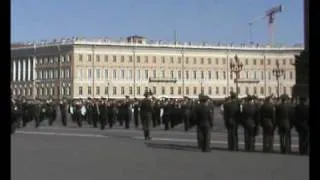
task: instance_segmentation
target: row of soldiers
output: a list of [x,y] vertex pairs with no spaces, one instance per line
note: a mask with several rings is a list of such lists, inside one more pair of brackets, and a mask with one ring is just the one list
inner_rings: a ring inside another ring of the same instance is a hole
[[[145,139],[151,139],[150,132],[150,127],[156,127],[163,124],[166,131],[182,123],[186,132],[197,124],[199,146],[205,151],[209,149],[211,129],[214,121],[214,102],[204,95],[199,96],[199,100],[193,100],[188,98],[180,99],[170,99],[160,100],[153,98],[151,92],[146,92],[144,100],[131,100],[127,97],[123,100],[90,99],[84,100],[62,101],[58,102],[37,100],[33,101],[14,101],[12,110],[14,119],[12,122],[16,122],[18,117],[22,117],[22,126],[25,126],[28,122],[35,120],[36,128],[46,117],[49,121],[49,125],[53,124],[56,118],[57,110],[61,113],[62,125],[67,126],[67,117],[69,113],[73,122],[77,123],[80,128],[85,121],[96,129],[100,124],[100,129],[104,129],[108,124],[111,129],[116,123],[129,129],[132,120],[136,128],[141,124],[144,130]],[[300,99],[300,103],[289,102],[287,97],[282,97],[280,101],[275,102],[272,98],[268,97],[263,102],[251,96],[241,99],[236,98],[233,92],[230,97],[226,99],[223,105],[223,111],[225,126],[228,131],[228,148],[231,150],[238,150],[238,127],[241,126],[245,129],[245,149],[253,152],[255,144],[255,138],[259,133],[260,128],[263,132],[263,151],[270,152],[273,150],[273,140],[276,127],[280,136],[281,152],[286,153],[290,152],[291,142],[291,128],[295,127],[299,134],[300,152],[305,155],[308,151],[309,138],[308,121],[308,106],[303,98]]]

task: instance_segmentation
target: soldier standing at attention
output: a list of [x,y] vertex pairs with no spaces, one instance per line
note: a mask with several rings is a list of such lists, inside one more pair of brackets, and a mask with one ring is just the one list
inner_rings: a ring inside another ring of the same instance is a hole
[[309,152],[309,107],[306,102],[306,98],[304,97],[300,97],[299,102],[295,109],[295,117],[296,115],[295,122],[295,127],[299,135],[299,151],[301,155],[307,155]]
[[61,114],[62,125],[66,127],[67,125],[67,113],[68,109],[67,111],[67,106],[66,102],[62,101],[61,100],[59,105]]
[[289,154],[291,148],[290,145],[290,129],[291,131],[290,124],[290,108],[291,108],[287,101],[288,101],[289,98],[285,95],[284,94],[281,98],[281,100],[280,104],[276,106],[276,123],[278,128],[278,132],[280,137],[280,149],[281,153]]
[[139,126],[140,112],[140,105],[139,101],[135,98],[133,106],[134,112],[134,120],[135,128],[138,128]]
[[276,119],[275,118],[275,106],[272,102],[271,97],[267,97],[265,100],[264,104],[262,106],[260,111],[261,119],[261,123],[263,131],[263,152],[271,152],[273,151],[274,133]]
[[238,129],[240,110],[240,104],[237,99],[237,95],[233,92],[232,91],[230,96],[231,100],[225,104],[224,105],[224,113],[225,125],[227,129],[228,133],[228,149],[232,151],[238,151]]
[[258,120],[257,122],[258,116],[258,109],[254,101],[252,96],[248,96],[246,99],[247,102],[243,104],[243,120],[245,140],[245,150],[248,151],[254,151],[255,147],[255,140],[256,132],[256,128],[258,125]]
[[147,90],[144,94],[145,98],[142,100],[141,105],[141,111],[140,109],[141,115],[141,119],[143,127],[143,129],[145,140],[151,140],[150,131],[150,126],[152,119],[152,113],[153,111],[152,102],[150,98],[151,95],[153,95],[149,92]]
[[130,101],[129,96],[124,97],[126,98],[124,103],[123,104],[123,117],[125,125],[125,128],[128,129],[130,128],[130,119],[131,115],[130,110],[131,110],[130,105],[131,105]]
[[208,106],[208,96],[206,96],[202,94],[200,94],[199,97],[200,104],[197,104],[194,110],[194,116],[196,121],[197,127],[197,134],[198,144],[203,152],[209,152],[210,150],[211,134],[211,130],[213,126],[212,108]]

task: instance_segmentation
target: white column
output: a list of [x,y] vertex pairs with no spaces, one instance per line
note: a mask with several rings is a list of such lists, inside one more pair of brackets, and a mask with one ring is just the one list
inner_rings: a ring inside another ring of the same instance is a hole
[[28,62],[28,74],[27,72],[28,75],[27,80],[30,81],[31,79],[31,60],[29,57]]
[[35,62],[36,64],[36,57],[34,57],[32,61],[32,73],[33,75],[32,80],[36,80],[37,78],[36,67],[35,69],[36,65]]
[[13,79],[11,80],[16,81],[16,60],[13,60],[13,69],[12,73],[14,73],[12,75]]
[[18,81],[21,81],[21,70],[22,72],[21,64],[21,60],[19,60],[17,61],[18,65]]
[[26,79],[26,61],[24,58],[22,61],[22,74],[23,72],[22,77],[22,81],[25,81]]

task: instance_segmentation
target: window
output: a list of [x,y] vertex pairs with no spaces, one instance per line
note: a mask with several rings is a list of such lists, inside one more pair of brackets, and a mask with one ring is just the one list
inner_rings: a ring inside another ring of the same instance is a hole
[[140,80],[140,70],[136,70],[136,79],[139,80]]
[[264,60],[262,58],[260,61],[260,65],[263,65],[264,64]]
[[83,93],[83,88],[81,87],[79,87],[79,95],[82,95]]
[[195,56],[193,59],[193,64],[196,64],[196,60],[197,60]]
[[256,59],[253,59],[253,65],[256,65],[257,64]]
[[211,64],[212,62],[211,58],[208,58],[208,64]]
[[115,87],[113,87],[113,95],[116,95],[117,93],[117,88]]
[[129,62],[131,63],[133,60],[132,56],[129,56]]
[[223,64],[226,64],[226,59],[225,58],[221,59],[223,60]]
[[211,71],[208,71],[208,79],[210,79],[211,81],[212,77]]
[[289,76],[290,76],[290,80],[294,79],[293,78],[293,72],[291,70]]
[[174,87],[170,87],[170,94],[173,95],[174,93]]
[[156,70],[153,70],[153,78],[156,78]]
[[114,54],[113,58],[113,62],[117,62],[117,58]]
[[79,61],[83,61],[83,55],[81,54],[80,53],[78,57]]
[[148,56],[145,56],[145,63],[148,63]]
[[108,77],[108,69],[105,69],[105,78],[107,81]]
[[195,87],[193,87],[193,94],[196,95],[197,93],[197,88]]
[[156,87],[154,85],[152,89],[154,90],[152,91],[155,96],[156,92]]
[[116,79],[117,78],[117,74],[116,70],[113,70],[113,79]]
[[189,57],[186,57],[185,63],[188,64],[189,64]]
[[125,79],[125,73],[123,69],[121,71],[121,79]]
[[264,80],[264,73],[265,72],[261,71],[261,80]]
[[260,94],[263,95],[264,95],[264,88],[262,87],[260,87]]
[[173,57],[170,57],[170,61],[173,65],[174,62]]
[[217,57],[215,60],[216,65],[220,64],[219,63],[219,59]]
[[249,77],[249,73],[250,72],[246,71],[246,76],[247,80]]
[[216,95],[219,95],[219,87],[216,87]]
[[161,87],[161,91],[162,95],[165,95],[165,87]]
[[248,87],[245,87],[245,92],[247,95],[250,94],[249,89]]
[[162,70],[162,78],[165,78],[165,72],[166,71]]
[[248,65],[248,59],[245,59],[245,65]]
[[181,71],[178,71],[178,79],[181,79]]
[[174,76],[174,71],[171,71],[170,74],[170,75],[173,80]]
[[124,87],[121,87],[121,95],[124,95],[125,94],[125,90]]
[[255,70],[254,75],[254,79],[257,79],[257,72]]
[[283,59],[283,65],[286,65],[286,59]]
[[91,93],[91,87],[89,85],[88,90],[88,95],[91,95],[92,91]]
[[139,87],[137,87],[137,95],[140,95],[141,91],[141,88]]
[[204,58],[201,58],[201,64],[204,64]]
[[[61,72],[61,78],[65,78],[65,71],[63,69]],[[47,70],[45,74],[45,75],[47,79],[48,72]]]
[[197,74],[196,71],[193,71],[193,79],[196,79],[197,78]]
[[153,56],[153,63],[156,63],[156,56]]
[[88,69],[88,78],[89,80],[92,79],[92,69]]
[[109,95],[109,87],[105,87],[105,95]]
[[131,87],[129,87],[129,94],[132,95],[133,93],[133,88]]
[[132,80],[132,76],[133,72],[132,70],[129,70],[128,75],[129,80]]
[[88,55],[87,57],[89,62],[90,61],[93,59],[91,59],[91,55]]
[[258,94],[257,93],[257,87],[254,87],[254,95]]
[[96,61],[99,62],[100,62],[100,56],[98,55],[96,55]]
[[100,87],[96,87],[96,95],[100,95]]
[[270,96],[272,93],[272,88],[270,87],[268,87],[268,92]]
[[101,79],[100,70],[101,69],[96,69],[96,75],[98,80],[100,80]]
[[216,79],[219,79],[219,72],[217,70],[216,75]]
[[204,79],[204,73],[205,72],[201,71],[201,79]]
[[181,95],[182,91],[182,88],[180,87],[178,87],[178,95]]
[[165,62],[165,57],[162,56],[161,58],[163,65]]
[[284,72],[283,75],[283,79],[286,80],[286,72]]
[[189,71],[184,72],[186,73],[186,79],[189,79]]
[[234,92],[233,87],[230,87],[230,92]]
[[104,57],[104,61],[107,62],[108,62],[108,55],[105,55]]
[[208,87],[208,94],[211,95],[212,93],[212,87]]
[[189,95],[189,87],[186,87],[186,95]]
[[148,77],[148,70],[145,70],[145,79],[148,79],[149,75]]
[[[223,71],[223,77],[224,81],[226,78],[226,73],[227,72]],[[231,72],[231,74],[232,74],[232,73]]]

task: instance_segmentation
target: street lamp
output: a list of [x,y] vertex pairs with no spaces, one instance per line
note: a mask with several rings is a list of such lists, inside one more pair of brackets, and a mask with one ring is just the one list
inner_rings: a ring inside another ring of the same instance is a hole
[[230,61],[232,62],[230,62],[230,67],[231,73],[235,73],[236,76],[234,81],[236,85],[236,94],[238,98],[239,90],[238,85],[238,81],[240,77],[240,72],[241,72],[243,68],[243,64],[242,64],[236,54],[234,58],[235,60],[235,62]]
[[283,74],[284,76],[284,69],[281,69],[278,61],[276,61],[276,68],[272,71],[274,76],[276,77],[277,83],[277,96],[279,99],[280,95],[280,78]]

